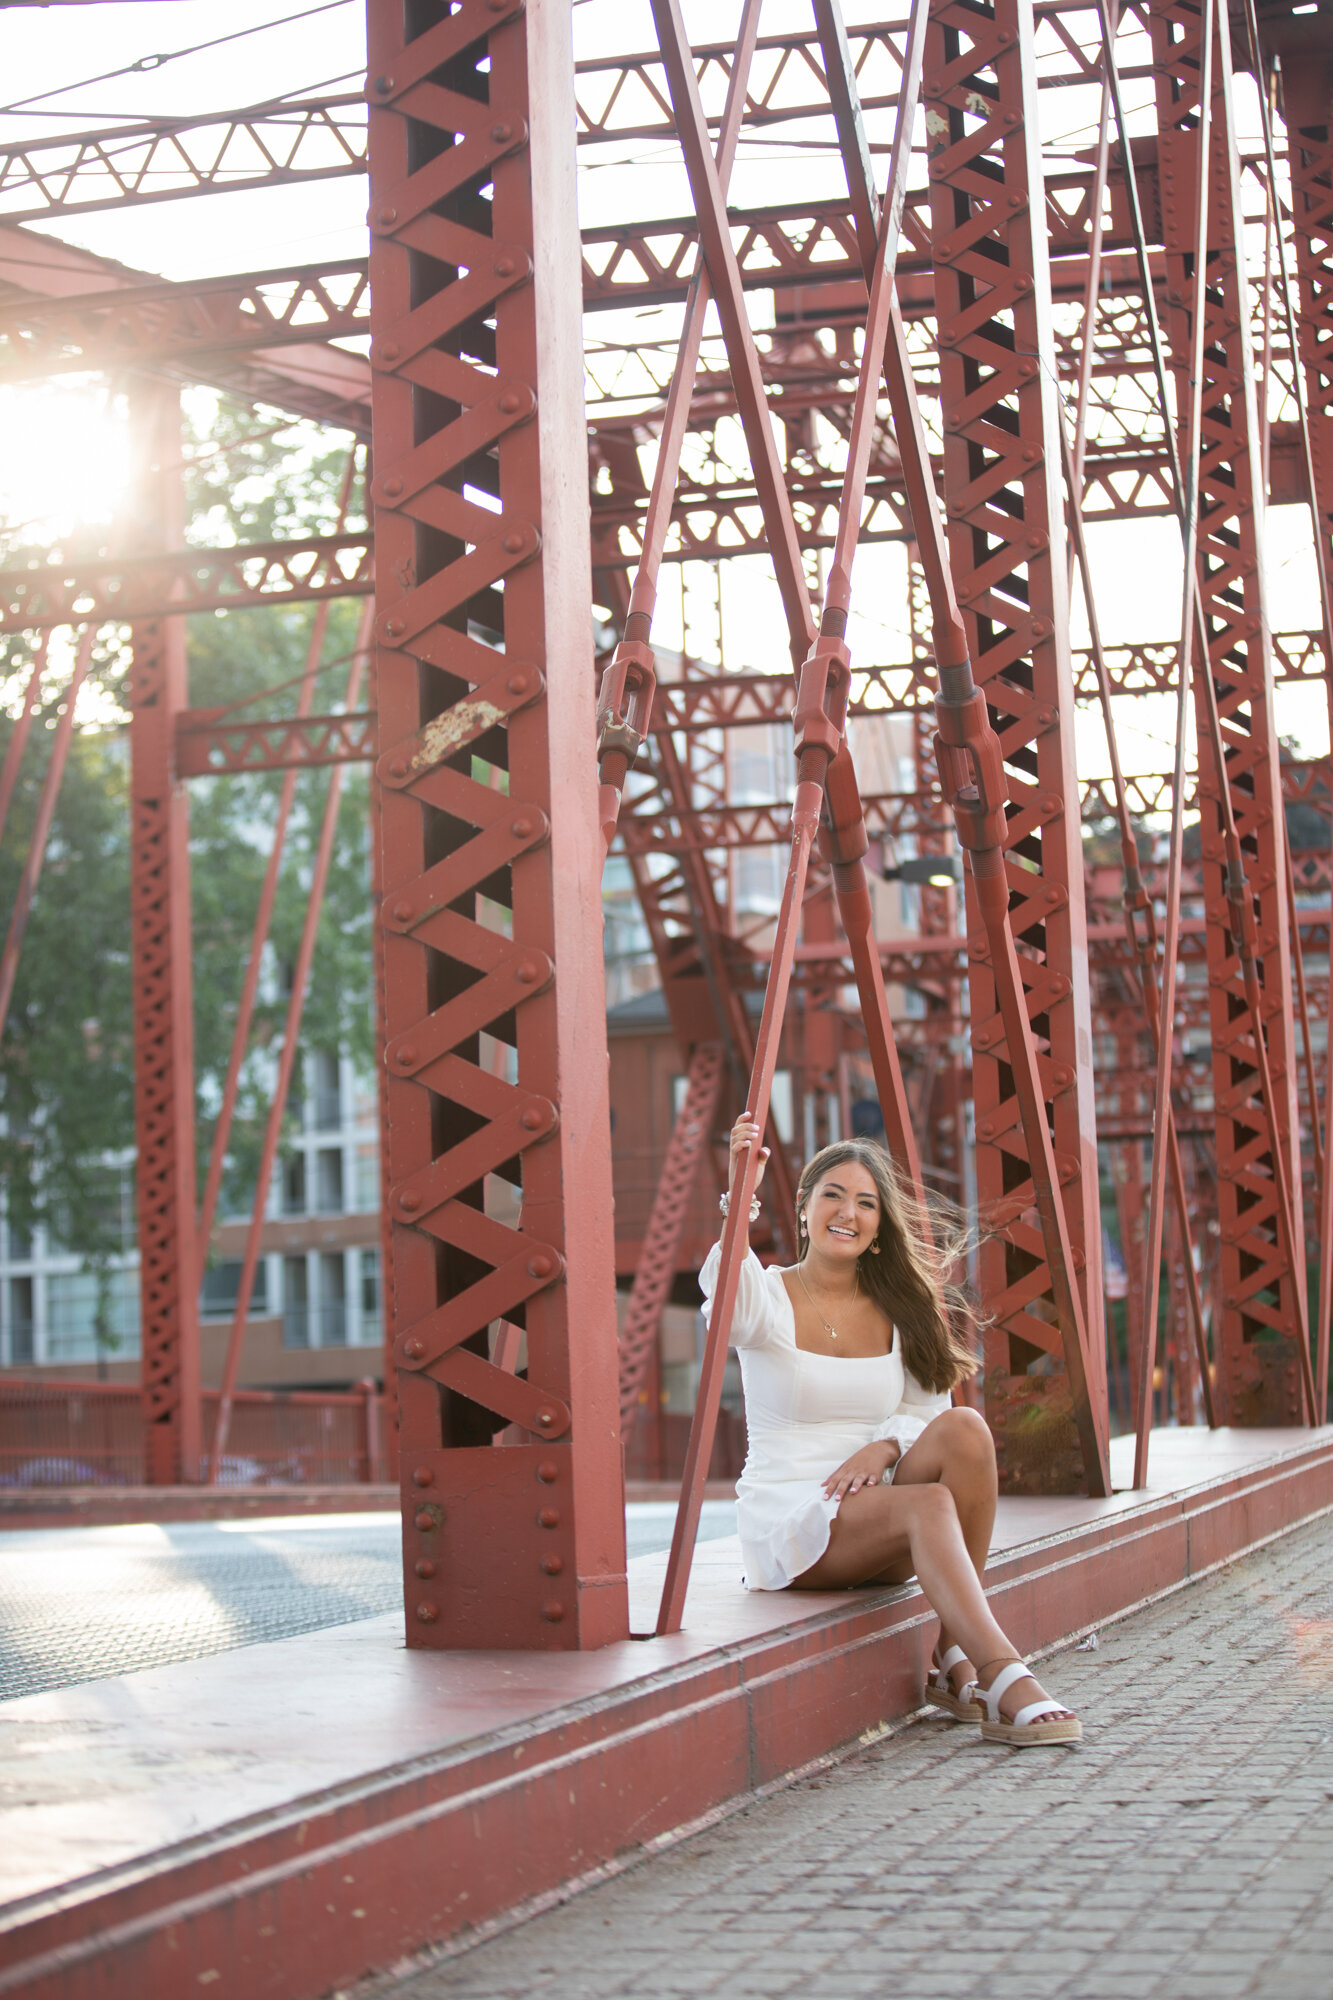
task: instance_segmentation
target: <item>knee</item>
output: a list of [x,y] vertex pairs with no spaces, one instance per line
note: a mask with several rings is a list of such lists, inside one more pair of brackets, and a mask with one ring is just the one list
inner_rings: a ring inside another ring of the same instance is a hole
[[970,1468],[994,1472],[996,1460],[994,1439],[983,1417],[971,1408],[958,1406],[944,1413],[935,1421],[946,1428],[945,1437],[946,1449],[951,1459]]
[[910,1495],[914,1519],[919,1527],[940,1527],[950,1522],[957,1523],[957,1512],[954,1498],[947,1486],[936,1481],[917,1487],[902,1489],[903,1495]]

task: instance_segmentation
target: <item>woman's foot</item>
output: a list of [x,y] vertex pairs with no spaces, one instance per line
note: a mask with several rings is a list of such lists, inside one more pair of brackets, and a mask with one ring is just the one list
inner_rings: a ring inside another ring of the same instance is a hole
[[1081,1741],[1082,1731],[1077,1716],[1049,1696],[1021,1659],[1012,1658],[985,1663],[977,1678],[977,1692],[985,1711],[980,1730],[984,1739],[1020,1746]]
[[942,1638],[932,1654],[931,1670],[928,1675],[924,1695],[925,1703],[941,1710],[958,1720],[980,1722],[986,1712],[976,1697],[976,1672],[962,1649],[956,1645],[946,1646]]

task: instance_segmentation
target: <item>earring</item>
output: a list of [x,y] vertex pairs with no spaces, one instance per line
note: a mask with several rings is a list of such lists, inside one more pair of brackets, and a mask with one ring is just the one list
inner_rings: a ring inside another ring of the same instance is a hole
[[877,1256],[880,1254],[880,1245],[877,1237],[869,1247],[869,1254]]

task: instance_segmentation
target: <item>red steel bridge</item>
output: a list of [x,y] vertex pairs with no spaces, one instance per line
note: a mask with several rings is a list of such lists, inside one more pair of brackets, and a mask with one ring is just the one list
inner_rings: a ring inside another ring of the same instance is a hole
[[[189,779],[221,771],[331,766],[330,796],[260,1186],[273,1162],[345,763],[372,764],[388,1383],[397,1411],[410,1646],[594,1649],[627,1634],[622,1465],[697,1190],[723,1171],[723,1133],[744,1102],[763,1113],[781,1059],[815,1141],[845,1125],[850,1070],[873,1080],[888,1143],[911,1176],[975,1200],[986,1227],[977,1276],[990,1318],[980,1390],[1009,1493],[1106,1493],[1110,1427],[1136,1430],[1143,1479],[1157,1373],[1182,1421],[1303,1427],[1327,1410],[1333,1179],[1328,1163],[1331,784],[1327,759],[1292,757],[1274,719],[1279,687],[1333,680],[1333,20],[1329,0],[923,0],[915,7],[652,4],[634,13],[547,0],[367,0],[367,78],[360,88],[0,144],[0,382],[104,371],[129,395],[140,474],[121,549],[94,562],[51,557],[0,575],[0,630],[83,635],[0,973],[7,1008],[47,833],[93,635],[112,624],[132,635],[133,956],[145,1462],[160,1485],[208,1479],[231,1422],[242,1317],[206,1436],[196,1308],[289,807],[285,792],[202,1210],[197,1199],[190,945]],[[373,504],[373,531],[214,549],[182,546],[178,399],[189,382],[348,434]],[[70,246],[68,218],[354,175],[366,182],[367,256],[171,282]],[[628,869],[687,1083],[618,1327],[601,886],[608,851]],[[190,706],[191,614],[361,597],[362,640],[336,713],[314,713],[308,676],[275,721]],[[658,601],[674,571],[761,560],[786,626],[762,672],[653,645]],[[1144,644],[1115,631],[1132,579],[1094,579],[1087,534],[1142,518],[1179,593],[1179,618]],[[1311,630],[1281,629],[1263,550],[1274,505],[1311,510],[1321,613]],[[722,1346],[709,1344],[659,1629],[675,1629],[718,1404]],[[867,656],[854,556],[895,544],[903,575],[900,654]],[[1110,1403],[1102,1226],[1110,1208],[1125,1252],[1128,1404]],[[792,780],[766,801],[734,796],[736,746],[791,724]],[[1116,743],[1134,696],[1165,698],[1174,723],[1158,771],[1124,774]],[[790,856],[775,909],[737,915],[736,857],[765,845]],[[762,206],[751,199],[765,144],[810,152],[805,198]],[[874,879],[887,842],[920,892],[918,927],[886,934]],[[759,1246],[788,1250],[796,1149],[775,1158]],[[856,769],[856,746],[889,721],[905,746],[895,787]],[[41,649],[0,782],[7,808],[41,682]],[[641,198],[635,153],[669,163],[680,205]]]

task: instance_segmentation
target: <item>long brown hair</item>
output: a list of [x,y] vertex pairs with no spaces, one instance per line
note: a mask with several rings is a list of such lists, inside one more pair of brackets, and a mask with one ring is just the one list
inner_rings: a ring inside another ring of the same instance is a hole
[[930,1190],[924,1207],[920,1193],[900,1172],[883,1147],[863,1138],[834,1142],[813,1156],[801,1170],[796,1193],[798,1231],[806,1239],[805,1208],[818,1183],[836,1168],[853,1162],[863,1167],[874,1180],[881,1212],[874,1248],[857,1260],[861,1286],[898,1329],[906,1368],[923,1387],[943,1393],[974,1373],[979,1365],[972,1341],[982,1318],[951,1275],[976,1240],[976,1233],[958,1206]]

